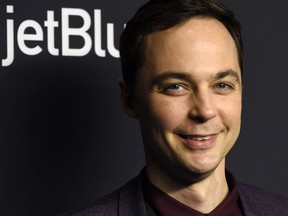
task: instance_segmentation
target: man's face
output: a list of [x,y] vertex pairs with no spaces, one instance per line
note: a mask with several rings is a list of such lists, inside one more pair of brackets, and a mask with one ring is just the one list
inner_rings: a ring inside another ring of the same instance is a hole
[[236,46],[228,31],[219,21],[209,18],[193,18],[188,22],[173,28],[148,35],[146,39],[145,54],[145,63],[137,75],[135,91],[133,93],[135,100],[131,106],[133,114],[140,122],[145,149],[147,169],[169,172],[175,170],[199,174],[210,172],[216,168],[223,160],[235,142],[240,132],[242,91],[241,78]]

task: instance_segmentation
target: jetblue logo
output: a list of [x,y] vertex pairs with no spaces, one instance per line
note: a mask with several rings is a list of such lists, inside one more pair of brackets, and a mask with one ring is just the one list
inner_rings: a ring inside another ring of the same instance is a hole
[[[34,20],[24,20],[19,26],[15,26],[13,19],[6,19],[6,39],[7,43],[6,54],[6,58],[2,59],[2,67],[10,66],[14,61],[15,46],[18,46],[21,52],[26,55],[35,56],[41,53],[43,49],[40,44],[43,44],[44,38],[47,40],[47,51],[53,56],[76,56],[81,57],[86,55],[93,50],[98,57],[105,57],[108,55],[119,59],[119,51],[115,48],[114,39],[114,23],[107,23],[107,33],[106,31],[107,39],[107,45],[105,49],[102,46],[102,31],[101,10],[95,8],[94,13],[92,18],[89,13],[83,9],[75,8],[61,8],[61,23],[55,19],[55,12],[51,10],[47,11],[47,19],[41,23]],[[81,27],[73,28],[69,26],[70,21],[72,17],[77,17],[83,20]],[[79,37],[83,42],[82,47],[75,48],[71,47],[71,37]],[[57,28],[61,28],[61,47],[56,47],[55,42],[55,31]],[[6,5],[6,14],[14,14],[14,5]],[[94,31],[94,37],[92,38],[88,31],[93,25]],[[43,28],[46,28],[47,35],[44,36]],[[33,29],[33,33],[28,33],[27,29]]]

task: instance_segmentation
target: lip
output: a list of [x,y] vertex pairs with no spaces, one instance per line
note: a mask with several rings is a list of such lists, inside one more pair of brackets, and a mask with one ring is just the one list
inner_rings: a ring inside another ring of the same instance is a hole
[[218,136],[218,134],[200,135],[192,135],[178,134],[183,143],[188,149],[195,150],[205,150],[213,148],[216,144],[216,140]]

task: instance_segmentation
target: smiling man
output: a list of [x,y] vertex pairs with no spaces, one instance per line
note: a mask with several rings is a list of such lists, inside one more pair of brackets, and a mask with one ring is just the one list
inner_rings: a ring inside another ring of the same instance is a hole
[[212,216],[239,215],[257,216],[288,215],[288,203],[287,199],[264,192],[256,188],[237,182],[231,173],[225,169],[225,158],[239,136],[241,124],[242,94],[242,41],[239,23],[234,17],[232,12],[222,5],[213,0],[151,0],[138,10],[136,14],[128,23],[122,35],[120,46],[123,74],[124,79],[119,82],[121,89],[121,100],[124,111],[131,117],[139,120],[145,149],[146,165],[140,175],[115,192],[99,200],[91,206],[70,215],[114,215],[137,216],[141,215],[178,216],[197,216],[208,215]]
[[144,51],[145,61],[138,73],[132,93],[126,85],[125,81],[121,82],[123,107],[129,115],[139,120],[143,137],[147,165],[146,169],[148,177],[152,184],[179,201],[201,212],[209,213],[226,197],[229,191],[225,175],[225,157],[235,142],[239,134],[241,118],[241,73],[237,55],[237,49],[234,42],[227,29],[218,20],[208,17],[197,17],[169,29],[153,33],[146,37]]

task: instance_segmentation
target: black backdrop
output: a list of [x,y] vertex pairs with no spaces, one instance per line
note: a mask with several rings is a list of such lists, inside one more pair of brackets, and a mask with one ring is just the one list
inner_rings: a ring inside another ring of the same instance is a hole
[[[113,0],[64,0],[60,1],[28,0],[1,0],[0,5],[0,167],[0,215],[7,216],[23,215],[32,216],[54,215],[89,202],[117,188],[139,172],[144,163],[143,150],[137,122],[126,117],[120,107],[117,81],[121,75],[119,58],[117,56],[118,40],[125,23],[145,0],[128,0],[124,2]],[[228,158],[227,166],[234,172],[238,179],[261,187],[273,192],[288,196],[288,189],[286,185],[288,181],[287,134],[288,106],[286,101],[288,97],[287,81],[288,47],[288,4],[286,0],[263,1],[258,0],[252,1],[248,0],[234,1],[222,0],[232,8],[242,23],[245,48],[244,94],[243,121],[241,136]],[[89,30],[80,30],[85,24]],[[114,30],[107,35],[107,29]],[[101,10],[101,26],[99,15]],[[46,24],[48,13],[50,18]],[[73,36],[73,28],[77,34]],[[64,19],[68,17],[69,23]]]

